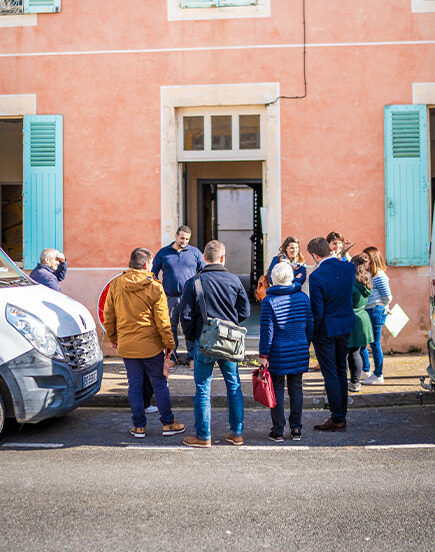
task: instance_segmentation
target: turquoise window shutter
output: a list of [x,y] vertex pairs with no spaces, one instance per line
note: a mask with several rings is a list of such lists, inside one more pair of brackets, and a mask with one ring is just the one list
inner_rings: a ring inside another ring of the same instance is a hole
[[23,134],[24,132],[23,189],[24,231],[24,269],[33,269],[39,261],[40,250],[49,247],[63,251],[63,119],[61,115],[37,115],[24,117]]
[[427,129],[427,110],[425,105],[391,105],[384,108],[385,136],[385,204],[386,226],[386,260],[388,265],[399,266],[423,266],[428,264],[429,232],[428,162]]
[[42,13],[61,12],[61,0],[24,0],[23,9],[24,13]]
[[211,7],[216,4],[216,0],[181,0],[180,4],[181,8],[204,8]]

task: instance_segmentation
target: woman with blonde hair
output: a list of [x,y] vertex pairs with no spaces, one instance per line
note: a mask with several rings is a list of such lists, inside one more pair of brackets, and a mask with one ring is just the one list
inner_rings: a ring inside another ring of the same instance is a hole
[[363,356],[364,366],[369,368],[369,371],[363,371],[361,375],[362,385],[375,385],[384,383],[383,370],[383,352],[381,346],[381,340],[382,328],[385,322],[388,310],[388,306],[392,299],[389,283],[389,279],[386,273],[386,267],[385,262],[379,250],[373,246],[363,249],[363,255],[366,261],[367,270],[370,274],[373,288],[372,293],[366,306],[366,310],[369,315],[372,325],[374,340],[369,344],[372,352],[374,365],[374,373],[370,374],[370,367],[367,349],[364,349]]

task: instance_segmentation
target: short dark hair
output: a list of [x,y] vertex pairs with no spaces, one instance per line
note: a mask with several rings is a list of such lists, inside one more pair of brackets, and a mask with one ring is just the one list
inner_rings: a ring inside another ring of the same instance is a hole
[[308,252],[312,255],[315,254],[322,258],[330,257],[330,247],[328,241],[323,237],[316,237],[311,239],[307,247]]
[[142,247],[138,247],[131,252],[129,267],[135,269],[139,270],[143,269],[145,263],[150,263],[153,258],[153,253],[148,249]]
[[218,262],[221,256],[225,254],[225,244],[217,240],[210,240],[206,245],[204,249],[204,258],[208,263]]
[[185,225],[182,225],[177,229],[176,234],[179,235],[181,231],[182,232],[189,234],[193,233],[192,232],[189,226]]
[[327,242],[329,243],[334,240],[338,240],[342,242],[344,242],[344,236],[338,232],[334,231],[333,231],[329,233],[326,238]]

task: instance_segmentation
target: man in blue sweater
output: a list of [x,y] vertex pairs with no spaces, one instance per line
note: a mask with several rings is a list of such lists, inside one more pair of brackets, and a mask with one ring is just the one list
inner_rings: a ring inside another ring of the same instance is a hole
[[324,378],[326,392],[331,413],[331,417],[323,424],[315,425],[314,429],[322,431],[345,431],[348,395],[348,390],[346,360],[348,352],[349,337],[355,323],[355,317],[352,304],[352,293],[355,276],[355,267],[353,263],[339,261],[335,256],[331,254],[328,242],[322,237],[317,237],[310,241],[307,248],[317,265],[317,269],[309,276],[309,287],[311,307],[314,318],[314,328],[313,343],[322,374]]
[[[188,245],[191,235],[191,231],[190,227],[184,225],[179,227],[175,235],[175,239],[172,243],[158,251],[153,262],[152,271],[158,279],[160,271],[162,272],[163,287],[167,297],[172,331],[177,349],[178,346],[178,327],[180,315],[179,308],[181,297],[185,283],[205,266],[201,252],[194,246]],[[188,353],[189,369],[193,371],[193,353],[194,343],[186,338],[186,344]],[[176,357],[172,357],[172,362],[174,366]]]
[[40,257],[40,263],[38,263],[36,267],[30,274],[30,278],[39,283],[57,291],[60,291],[60,287],[59,283],[65,279],[67,269],[67,265],[64,254],[55,249],[47,248],[42,250]]
[[[201,353],[198,349],[198,340],[204,323],[195,286],[195,277],[186,282],[181,301],[180,310],[181,322],[186,339],[195,342],[194,363],[196,391],[194,402],[195,427],[196,435],[185,438],[183,442],[187,446],[204,448],[211,447],[210,419],[211,415],[210,393],[214,365],[217,361],[226,384],[229,407],[229,418],[230,432],[227,436],[226,440],[235,446],[243,444],[243,426],[244,410],[240,379],[238,371],[238,363],[221,359]],[[208,317],[230,321],[237,324],[249,317],[250,307],[246,292],[239,278],[225,269],[225,245],[217,240],[212,240],[206,244],[204,251],[205,268],[201,271],[200,278]]]

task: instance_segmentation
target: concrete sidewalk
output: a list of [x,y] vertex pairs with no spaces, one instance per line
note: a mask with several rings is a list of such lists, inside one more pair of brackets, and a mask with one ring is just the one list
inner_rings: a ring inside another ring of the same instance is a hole
[[[396,354],[384,356],[384,374],[385,384],[373,386],[361,386],[361,393],[349,393],[349,406],[358,408],[371,407],[430,404],[435,402],[435,393],[423,390],[420,385],[420,376],[427,376],[426,370],[428,359],[426,354]],[[115,407],[128,407],[127,392],[128,386],[125,369],[121,359],[116,357],[106,357],[104,363],[104,372],[101,390],[97,395],[84,404],[88,406]],[[185,364],[180,364],[171,371],[168,381],[174,408],[193,408],[195,389],[193,374]],[[318,365],[314,358],[310,363],[310,371],[304,375],[304,408],[324,408],[326,398],[321,371],[311,369]],[[251,375],[258,358],[248,352],[247,359],[239,368],[246,408],[264,408],[258,403],[252,398],[252,386]],[[226,407],[227,403],[225,382],[216,364],[212,385],[212,407]]]

